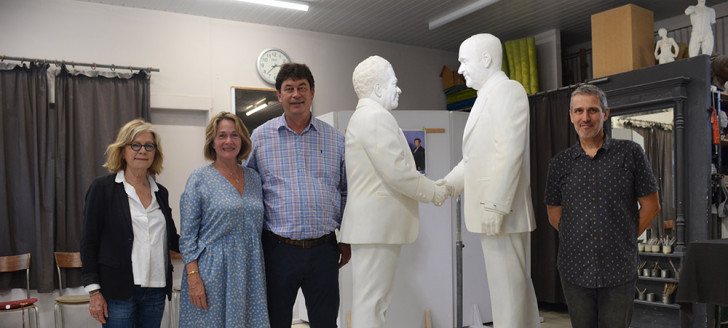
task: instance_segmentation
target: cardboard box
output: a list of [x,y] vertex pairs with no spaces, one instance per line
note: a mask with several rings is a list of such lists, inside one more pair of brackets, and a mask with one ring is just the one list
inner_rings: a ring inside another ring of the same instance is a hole
[[653,12],[632,4],[622,6],[602,12],[591,16],[592,40],[593,77],[597,78],[654,65],[655,61],[654,56],[655,43],[654,38],[654,21]]
[[450,70],[447,66],[443,66],[443,68],[441,71],[440,77],[442,77],[443,83],[443,91],[456,85],[466,84],[463,76],[459,74],[455,71]]

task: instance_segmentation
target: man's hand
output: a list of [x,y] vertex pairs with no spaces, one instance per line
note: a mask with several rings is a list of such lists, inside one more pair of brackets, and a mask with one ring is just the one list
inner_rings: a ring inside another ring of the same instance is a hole
[[339,269],[346,265],[350,260],[351,256],[351,248],[350,244],[344,243],[339,243],[338,246],[340,255],[339,268]]
[[435,190],[432,201],[433,204],[439,207],[440,206],[445,202],[450,195],[451,193],[451,187],[447,185],[436,185]]
[[497,212],[491,211],[482,211],[482,229],[483,233],[489,236],[493,236],[499,234],[501,230],[501,227],[503,219],[503,214]]

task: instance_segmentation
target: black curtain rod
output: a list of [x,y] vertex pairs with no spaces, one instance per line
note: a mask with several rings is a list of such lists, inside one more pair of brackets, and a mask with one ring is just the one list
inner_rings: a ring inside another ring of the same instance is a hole
[[54,64],[58,66],[62,64],[69,64],[73,66],[73,67],[78,66],[92,67],[93,69],[100,68],[107,68],[112,70],[121,69],[138,70],[142,71],[155,72],[161,71],[157,68],[147,67],[146,68],[142,67],[122,66],[102,64],[90,63],[83,63],[71,61],[65,61],[42,59],[37,58],[19,57],[15,57],[2,55],[0,58],[0,62],[5,60],[20,61],[21,63],[26,61],[31,62],[35,62],[50,63]]

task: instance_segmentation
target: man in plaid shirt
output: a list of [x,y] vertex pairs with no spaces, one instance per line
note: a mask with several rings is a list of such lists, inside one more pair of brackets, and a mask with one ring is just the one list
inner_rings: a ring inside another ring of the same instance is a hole
[[269,317],[272,328],[291,327],[292,311],[299,287],[305,295],[310,325],[314,327],[336,327],[339,302],[338,269],[348,262],[351,254],[350,245],[337,242],[334,230],[339,228],[347,193],[346,176],[344,162],[344,135],[311,115],[310,108],[315,92],[313,77],[307,65],[291,63],[282,66],[276,80],[277,96],[284,109],[284,115],[270,120],[254,130],[251,137],[253,148],[247,165],[259,172],[262,182],[265,210],[262,242],[265,258]]

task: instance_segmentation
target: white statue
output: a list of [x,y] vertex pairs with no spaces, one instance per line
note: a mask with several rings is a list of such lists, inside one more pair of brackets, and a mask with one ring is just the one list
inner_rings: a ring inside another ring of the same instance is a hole
[[712,24],[716,24],[716,17],[715,10],[705,6],[705,0],[698,0],[697,5],[688,7],[685,11],[685,14],[690,16],[690,20],[692,25],[692,30],[689,45],[689,56],[692,57],[699,55],[699,51],[702,50],[702,54],[712,55],[714,44],[712,28]]
[[353,85],[359,99],[356,110],[350,119],[346,132],[345,151],[348,196],[341,226],[342,242],[351,244],[353,285],[352,328],[384,327],[385,313],[391,301],[393,282],[402,245],[414,242],[418,234],[419,202],[432,202],[439,207],[446,200],[450,192],[446,186],[439,186],[416,170],[414,158],[404,135],[391,111],[397,107],[400,90],[392,67],[388,61],[378,56],[372,56],[361,62],[353,71]]
[[523,328],[540,327],[537,301],[528,270],[527,257],[527,243],[529,232],[535,230],[535,219],[531,200],[530,179],[529,130],[529,104],[526,92],[520,83],[509,79],[501,70],[502,50],[500,39],[490,34],[477,34],[461,43],[459,54],[460,67],[458,72],[464,76],[467,86],[477,90],[477,98],[472,108],[464,130],[462,149],[463,158],[444,179],[436,183],[451,186],[453,198],[464,191],[465,224],[469,231],[480,234],[490,292],[494,327],[516,327]]
[[658,35],[662,38],[657,41],[655,50],[654,54],[656,59],[658,60],[659,64],[669,63],[674,61],[677,56],[679,52],[679,47],[672,37],[667,37],[667,30],[664,28],[660,28],[658,31]]

